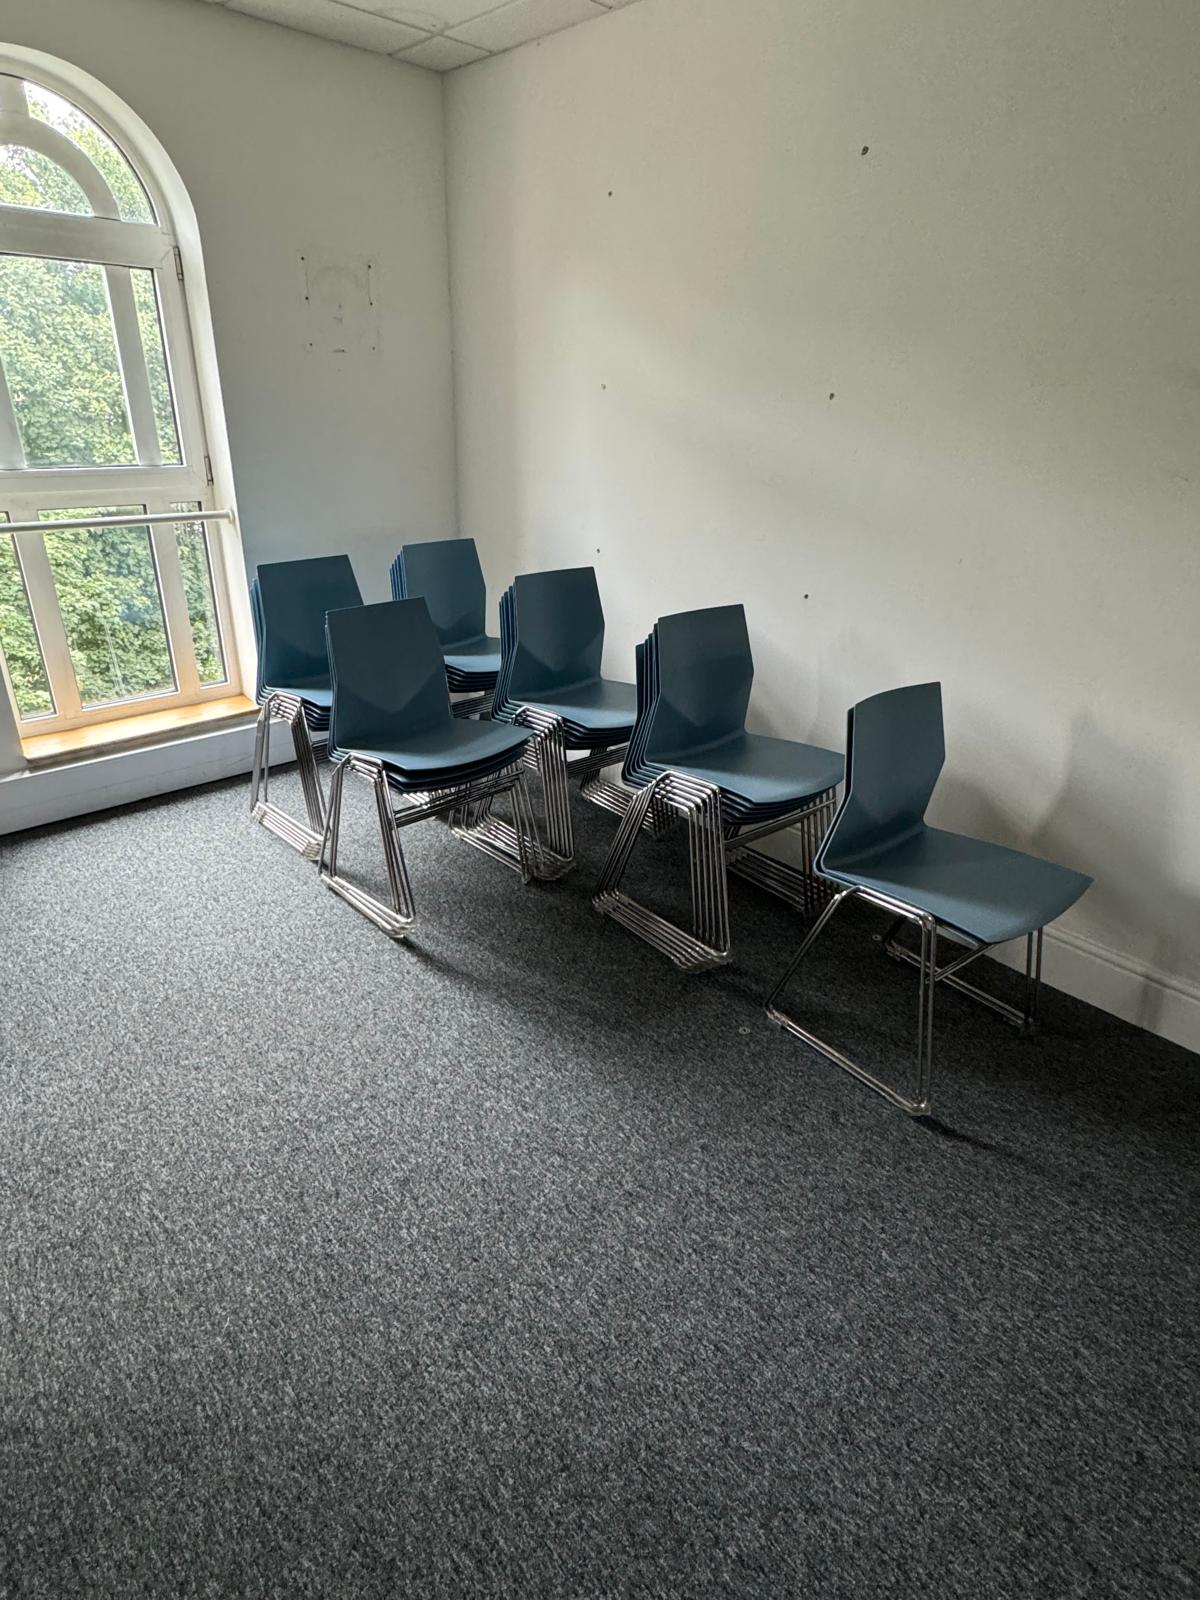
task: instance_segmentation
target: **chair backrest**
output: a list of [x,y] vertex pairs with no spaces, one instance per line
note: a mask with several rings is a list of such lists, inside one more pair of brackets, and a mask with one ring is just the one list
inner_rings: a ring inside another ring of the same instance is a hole
[[653,643],[657,653],[657,690],[648,737],[640,754],[649,761],[667,765],[683,760],[688,753],[707,750],[744,732],[754,670],[744,608],[737,604],[673,614],[657,621]]
[[392,587],[395,598],[424,597],[437,634],[444,649],[480,638],[485,635],[486,586],[475,542],[472,538],[456,538],[405,544],[392,568]]
[[329,684],[324,617],[329,610],[361,606],[361,595],[347,554],[259,564],[257,568],[257,603],[255,607],[260,656],[259,683],[275,687]]
[[506,676],[508,698],[517,703],[600,680],[605,624],[594,568],[584,567],[517,576],[511,586],[513,630]]
[[406,739],[429,732],[452,721],[441,646],[424,600],[416,598],[368,605],[329,613],[326,624],[333,689],[332,723],[338,750],[402,748]]
[[817,856],[817,867],[834,870],[919,831],[945,760],[941,684],[934,682],[885,691],[855,705],[848,715],[846,784],[843,801]]

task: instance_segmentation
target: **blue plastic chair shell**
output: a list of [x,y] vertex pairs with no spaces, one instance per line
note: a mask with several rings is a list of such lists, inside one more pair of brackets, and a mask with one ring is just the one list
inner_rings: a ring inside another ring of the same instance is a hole
[[500,666],[500,639],[485,634],[486,586],[474,539],[456,538],[404,544],[389,570],[393,598],[424,598],[440,642],[452,690],[465,692],[492,688]]
[[1093,883],[1089,876],[1010,848],[928,826],[924,817],[945,759],[941,684],[927,683],[886,691],[853,706],[848,719],[846,792],[816,859],[817,869],[830,880],[881,894],[934,916],[940,924],[991,946],[1041,929],[1066,911]]
[[440,642],[423,598],[413,598],[330,612],[327,619],[328,652],[334,684],[330,741],[340,755],[351,753],[384,762],[400,787],[435,789],[454,786],[495,773],[518,758],[530,734],[503,724],[462,720],[452,716]]

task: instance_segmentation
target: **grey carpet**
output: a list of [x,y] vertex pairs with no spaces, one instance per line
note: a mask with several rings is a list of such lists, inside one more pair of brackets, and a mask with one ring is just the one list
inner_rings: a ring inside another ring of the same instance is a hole
[[[798,936],[795,917],[751,886],[734,886],[736,966],[689,980],[588,907],[612,820],[579,806],[581,868],[564,884],[533,889],[430,823],[407,835],[422,924],[411,947],[396,947],[320,886],[312,869],[249,822],[243,784],[220,786],[8,841],[1,846],[3,1320],[0,1324],[0,1594],[7,1596],[922,1596],[1191,1596],[1197,1583],[1197,1059],[1069,999],[1048,994],[1043,1037],[1029,1042],[953,995],[940,1002],[939,1128],[915,1125],[767,1023],[761,1000]],[[894,1069],[909,1039],[913,978],[870,946],[871,920],[847,916],[812,969],[821,1020]],[[662,893],[681,863],[672,843],[647,852],[645,869]]]

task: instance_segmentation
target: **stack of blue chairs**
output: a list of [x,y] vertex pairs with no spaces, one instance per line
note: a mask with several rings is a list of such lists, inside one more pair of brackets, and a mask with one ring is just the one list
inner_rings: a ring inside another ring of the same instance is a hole
[[392,598],[424,598],[440,643],[450,692],[477,698],[453,704],[454,715],[465,716],[486,713],[501,666],[501,640],[485,633],[486,587],[474,539],[460,538],[405,544],[389,569]]
[[[527,881],[538,873],[540,849],[525,789],[522,759],[530,732],[494,722],[457,719],[452,716],[440,642],[424,600],[416,598],[329,612],[326,625],[332,686],[330,745],[337,757],[321,854],[321,876],[328,886],[393,938],[404,938],[416,914],[397,830],[432,815],[452,816],[500,793],[512,792],[520,864]],[[390,906],[337,872],[344,783],[349,772],[367,779],[374,788],[392,897]]]
[[[361,596],[348,556],[344,554],[282,562],[260,563],[249,591],[258,657],[256,695],[260,708],[252,772],[252,815],[273,833],[311,860],[318,854],[325,821],[323,797],[313,744],[314,735],[323,743],[328,736],[332,691],[325,637],[326,609],[361,606]],[[291,731],[307,815],[307,825],[275,805],[269,798],[270,725],[273,720],[286,721]]]
[[[811,859],[832,813],[833,793],[843,776],[843,758],[832,750],[747,732],[745,723],[754,671],[744,608],[736,604],[662,617],[637,653],[639,716],[621,771],[625,783],[639,792],[618,829],[593,903],[688,970],[728,961],[730,949],[726,868],[730,868],[810,911],[821,891],[812,876]],[[642,827],[660,823],[664,807],[688,819],[692,862],[693,928],[686,931],[622,893],[618,887]],[[784,827],[799,828],[807,859],[797,868],[750,848],[750,843]]]
[[[492,710],[493,718],[532,727],[538,737],[530,753],[543,779],[547,834],[546,854],[560,873],[569,869],[575,859],[567,777],[580,778],[585,796],[603,768],[617,763],[632,733],[637,713],[636,685],[604,678],[601,672],[605,624],[594,568],[584,567],[517,576],[500,601],[502,662]],[[494,819],[480,819],[489,832],[494,832]],[[583,753],[568,765],[568,752]]]
[[524,707],[561,719],[567,750],[591,751],[628,743],[637,715],[636,685],[604,678],[601,673],[605,623],[594,568],[584,567],[518,576],[500,599],[502,665],[496,693],[495,715],[511,722]]

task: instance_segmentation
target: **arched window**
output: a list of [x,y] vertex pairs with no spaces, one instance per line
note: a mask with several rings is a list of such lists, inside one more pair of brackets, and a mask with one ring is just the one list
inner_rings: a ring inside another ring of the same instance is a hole
[[122,147],[120,127],[106,125],[97,110],[11,69],[0,55],[0,665],[23,733],[51,731],[137,711],[165,709],[235,692],[237,671],[227,588],[203,515],[212,511],[212,477],[183,286],[183,264],[165,197]]

